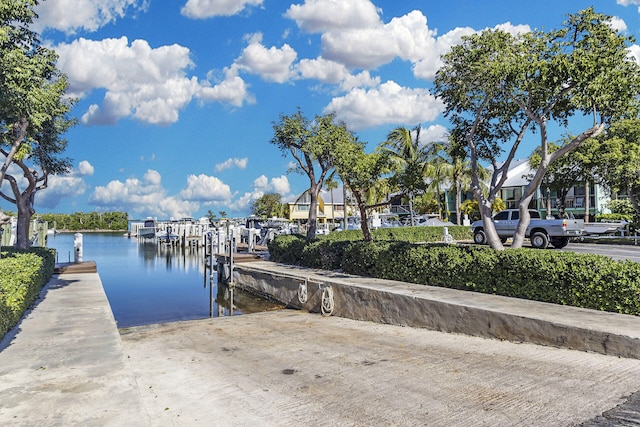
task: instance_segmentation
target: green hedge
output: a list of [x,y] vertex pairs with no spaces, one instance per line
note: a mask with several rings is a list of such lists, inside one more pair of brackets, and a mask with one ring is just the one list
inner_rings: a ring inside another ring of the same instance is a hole
[[[306,237],[299,234],[278,236],[276,240],[268,244],[270,258],[286,264],[303,265],[315,268],[337,269],[342,268],[340,264],[345,249],[349,247],[351,243],[362,241],[363,237],[362,231],[358,229],[341,231],[319,236],[311,242],[307,242]],[[443,227],[434,227],[417,226],[413,227],[381,228],[371,230],[372,240],[377,241],[433,242],[443,241],[444,233]],[[472,240],[472,234],[469,227],[461,226],[450,226],[448,231],[456,241]]]
[[[403,227],[381,228],[371,230],[372,240],[394,240],[412,242],[436,242],[443,241],[444,231],[444,227],[418,226],[412,227]],[[342,241],[347,240],[352,241],[363,240],[362,230],[357,230],[348,230],[331,233],[325,236],[319,236],[318,239],[326,239],[334,241],[338,240]],[[464,226],[448,226],[448,233],[451,234],[454,240],[472,240],[473,236],[470,227]]]
[[[628,261],[624,262],[614,261],[604,256],[551,250],[511,249],[496,251],[484,246],[433,244],[419,244],[397,241],[339,241],[317,240],[307,244],[302,236],[280,236],[270,245],[270,256],[273,261],[333,270],[340,269],[346,273],[365,276],[507,296],[633,315],[640,315],[640,264]],[[274,258],[271,248],[277,249]],[[288,255],[280,258],[278,254]]]
[[4,336],[21,318],[23,314],[34,302],[43,286],[48,282],[53,274],[55,265],[55,250],[44,248],[33,248],[27,251],[20,251],[10,248],[2,248],[0,262],[0,337]]

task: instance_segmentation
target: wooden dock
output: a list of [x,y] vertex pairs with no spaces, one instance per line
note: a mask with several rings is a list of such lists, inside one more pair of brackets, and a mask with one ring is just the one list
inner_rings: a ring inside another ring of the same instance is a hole
[[[263,261],[265,259],[256,254],[248,253],[233,253],[233,263],[243,263],[259,261]],[[224,263],[228,262],[229,254],[214,254],[219,263]]]
[[79,263],[56,263],[54,269],[54,274],[75,273],[97,273],[97,267],[95,261],[86,261]]

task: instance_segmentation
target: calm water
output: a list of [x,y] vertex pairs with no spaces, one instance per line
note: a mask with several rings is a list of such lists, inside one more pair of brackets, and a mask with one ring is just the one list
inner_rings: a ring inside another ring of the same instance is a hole
[[[183,249],[159,245],[153,242],[141,242],[134,238],[128,239],[121,233],[83,233],[83,259],[96,261],[98,272],[119,328],[155,323],[230,315],[229,292],[222,287],[218,288],[214,271],[212,288],[209,284],[209,271],[205,269],[203,249]],[[234,294],[234,315],[271,309],[274,305],[255,296],[236,290]],[[73,232],[48,236],[47,246],[57,250],[58,262],[73,261]]]

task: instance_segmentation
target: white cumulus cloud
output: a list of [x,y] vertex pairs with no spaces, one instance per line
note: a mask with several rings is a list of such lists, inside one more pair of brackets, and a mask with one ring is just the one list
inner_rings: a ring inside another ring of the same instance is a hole
[[95,206],[111,210],[120,210],[143,216],[155,216],[161,218],[172,218],[189,217],[200,208],[200,203],[167,194],[166,190],[163,186],[160,172],[149,169],[141,180],[135,177],[128,178],[124,181],[112,180],[104,186],[96,186],[88,201]]
[[261,175],[253,181],[253,188],[251,192],[246,192],[229,204],[230,208],[236,211],[241,211],[246,210],[250,207],[251,203],[268,193],[277,193],[282,196],[282,200],[286,200],[292,197],[291,193],[290,184],[287,177],[283,175],[279,177],[274,177],[270,179],[265,175]]
[[326,32],[322,36],[323,57],[345,64],[349,67],[357,67],[367,69],[375,68],[391,61],[397,57],[407,60],[416,61],[424,57],[427,53],[435,48],[435,31],[430,30],[427,25],[427,18],[419,11],[413,11],[406,15],[394,18],[387,24],[380,26],[339,31]]
[[201,83],[199,91],[197,95],[200,100],[207,101],[216,101],[230,104],[235,107],[241,107],[244,103],[251,104],[255,103],[255,98],[249,91],[249,86],[242,78],[238,76],[238,67],[234,65],[223,70],[224,78],[216,78],[213,71],[208,74],[208,79],[213,79],[215,84],[212,86],[208,80]]
[[148,0],[46,0],[39,3],[35,10],[38,16],[33,28],[40,33],[45,28],[58,30],[72,35],[79,30],[94,31],[125,16],[129,12],[135,13],[148,10]]
[[215,171],[219,172],[235,167],[242,169],[246,169],[248,162],[248,157],[242,158],[230,158],[223,162],[215,165]]
[[256,33],[250,39],[250,43],[243,51],[240,57],[236,59],[235,64],[241,69],[260,76],[265,80],[280,83],[284,82],[291,78],[294,74],[292,67],[297,57],[296,51],[286,43],[280,48],[273,46],[269,48],[265,47],[262,43],[262,33]]
[[62,44],[55,47],[60,56],[59,67],[69,78],[71,95],[81,97],[93,89],[100,88],[107,90],[102,105],[92,105],[82,118],[85,124],[112,124],[123,117],[132,116],[142,121],[155,124],[168,124],[177,121],[179,110],[189,103],[199,89],[197,79],[187,77],[184,72],[192,66],[189,49],[178,45],[163,46],[153,49],[145,40],[135,40],[129,45],[126,36],[118,39],[107,39],[96,41],[80,38],[69,44]]
[[640,46],[636,44],[629,46],[629,54],[639,65],[640,63]]
[[181,14],[190,18],[201,19],[219,16],[230,16],[235,15],[243,11],[252,6],[258,6],[262,5],[264,0],[188,0],[186,4],[181,9]]
[[76,175],[81,176],[89,176],[94,174],[94,169],[93,165],[89,162],[85,160],[81,161],[80,160],[78,167],[75,171]]
[[350,91],[344,96],[334,98],[324,110],[324,114],[335,112],[338,118],[345,121],[351,129],[357,130],[384,124],[394,124],[403,123],[409,125],[413,125],[427,121],[432,121],[445,110],[442,102],[436,99],[427,89],[403,87],[392,81],[388,81],[375,88],[367,90],[358,88]]
[[189,175],[187,178],[187,187],[180,192],[180,197],[185,200],[192,201],[205,202],[203,203],[214,202],[227,201],[231,199],[231,191],[229,186],[225,184],[217,177],[201,174],[199,175]]
[[430,126],[421,128],[420,139],[423,144],[428,144],[434,142],[442,142],[447,140],[448,136],[448,129],[441,125],[430,125]]
[[134,40],[131,44],[125,36],[117,39],[106,39],[97,41],[80,38],[68,44],[60,44],[54,48],[60,56],[58,66],[69,78],[69,95],[82,98],[96,89],[106,90],[102,103],[90,105],[80,120],[86,125],[114,124],[120,119],[130,117],[151,124],[167,125],[177,121],[181,110],[195,98],[205,101],[228,102],[235,106],[241,106],[250,96],[242,79],[228,72],[224,81],[212,86],[208,81],[199,82],[197,78],[188,76],[187,71],[194,66],[188,48],[175,44],[153,48],[144,40]]
[[284,174],[279,177],[274,177],[270,179],[265,175],[261,175],[261,176],[255,179],[253,183],[254,191],[265,193],[271,193],[269,192],[277,193],[281,195],[287,195],[290,191],[290,184],[287,177]]
[[624,32],[628,30],[626,22],[622,19],[618,17],[612,17],[609,23],[609,24],[614,31]]
[[380,25],[379,11],[370,0],[306,0],[304,4],[300,5],[296,4],[291,5],[287,11],[285,16],[296,21],[299,28],[309,32],[320,32],[349,29],[358,28],[369,28],[375,26]]

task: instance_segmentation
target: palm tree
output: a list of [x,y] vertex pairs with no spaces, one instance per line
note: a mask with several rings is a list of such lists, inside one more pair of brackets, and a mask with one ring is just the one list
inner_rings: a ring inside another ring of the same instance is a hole
[[424,148],[427,155],[427,162],[425,170],[425,175],[429,180],[428,190],[435,191],[439,218],[442,219],[441,190],[442,185],[450,181],[453,173],[453,167],[448,152],[449,144],[446,142],[433,142]]
[[409,206],[411,221],[411,225],[414,225],[413,198],[416,192],[425,190],[425,177],[428,155],[420,143],[420,125],[411,130],[404,127],[396,128],[389,133],[386,140],[379,146],[379,150],[387,152],[392,164],[392,172],[396,172],[390,179],[391,183],[396,186],[405,194],[409,196]]
[[[446,154],[449,159],[451,166],[449,179],[454,183],[456,195],[456,224],[461,226],[461,214],[465,211],[462,207],[461,196],[462,192],[470,190],[472,181],[472,173],[470,160],[467,159],[467,155],[464,149],[464,145],[458,144],[451,137],[446,145]],[[481,182],[489,179],[489,172],[482,166],[478,166],[478,175]]]
[[338,186],[338,182],[333,179],[333,175],[332,175],[326,179],[324,183],[325,189],[326,189],[330,191],[331,205],[332,206],[331,211],[331,218],[332,226],[334,225],[335,217],[335,211],[333,194],[333,190],[337,188]]

